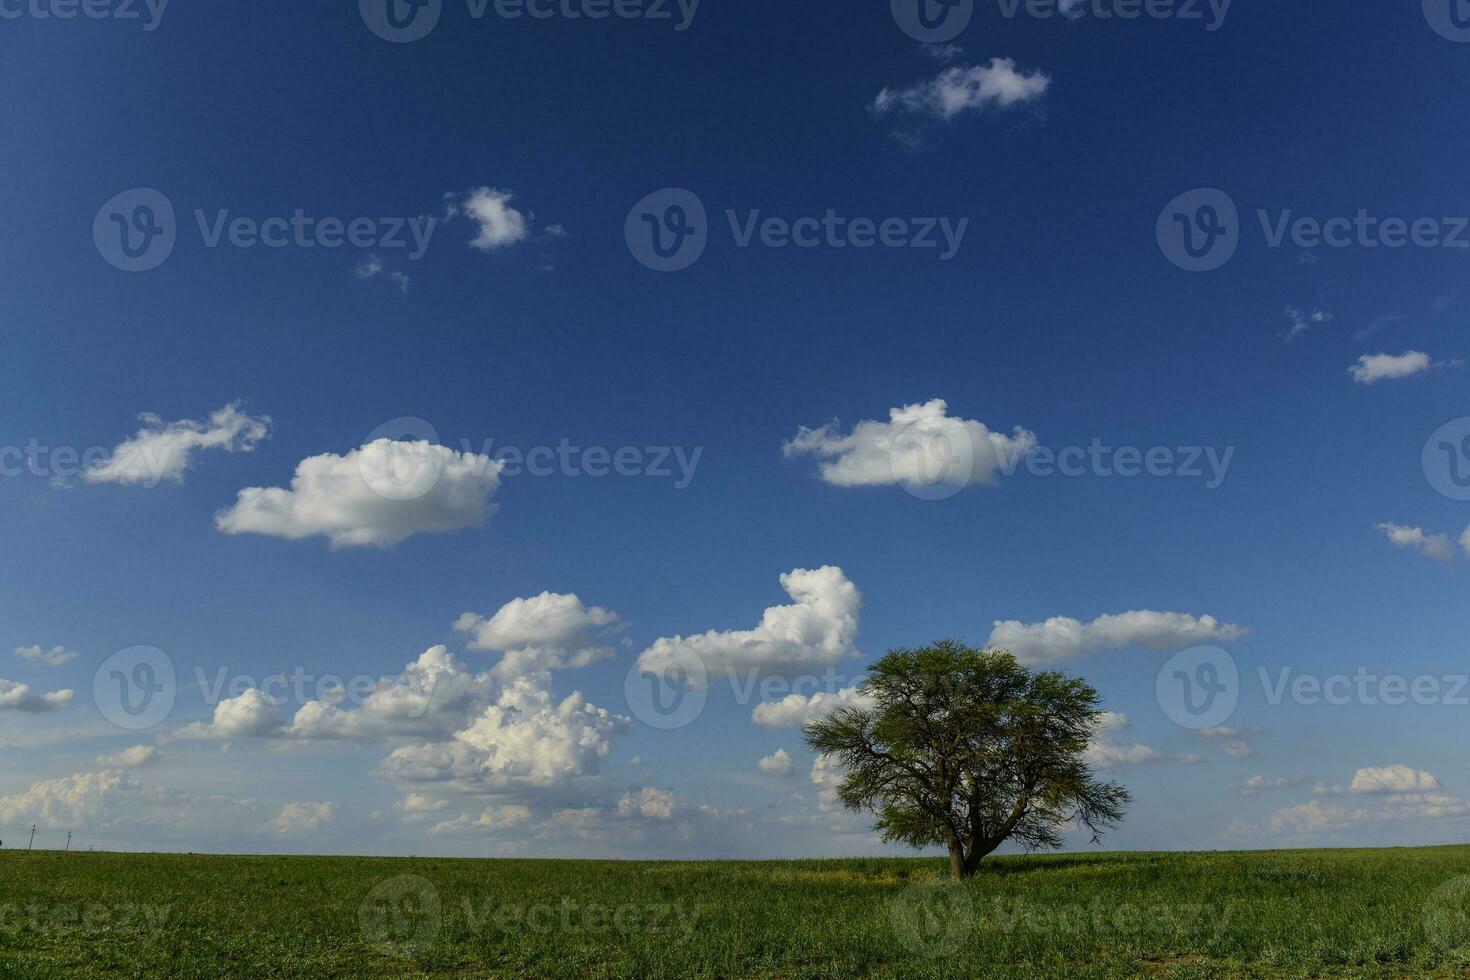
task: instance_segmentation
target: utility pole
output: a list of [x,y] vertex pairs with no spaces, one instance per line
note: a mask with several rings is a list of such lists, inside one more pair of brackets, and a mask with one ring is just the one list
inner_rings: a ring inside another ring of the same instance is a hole
[[67,835],[66,845],[65,846],[64,851],[69,853],[69,847],[72,836],[72,832],[70,830]]
[[34,841],[34,837],[36,832],[36,826],[33,822],[30,832],[30,838],[27,849],[28,851],[32,850],[32,846]]

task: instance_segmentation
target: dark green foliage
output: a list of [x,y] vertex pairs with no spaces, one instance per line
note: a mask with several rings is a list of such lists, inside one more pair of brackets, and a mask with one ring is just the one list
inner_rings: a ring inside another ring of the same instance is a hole
[[892,651],[870,668],[861,688],[877,702],[873,708],[845,707],[806,727],[806,741],[816,751],[836,758],[845,772],[837,795],[848,809],[874,811],[882,839],[915,847],[942,846],[950,850],[952,875],[965,878],[975,873],[980,860],[1008,840],[1028,849],[1058,848],[1064,842],[1058,828],[1073,821],[1097,835],[1121,819],[1130,796],[1120,784],[1099,781],[1083,758],[1102,716],[1097,692],[1083,681],[1055,671],[1034,672],[1022,667],[1009,652],[973,649],[951,640],[925,648]]

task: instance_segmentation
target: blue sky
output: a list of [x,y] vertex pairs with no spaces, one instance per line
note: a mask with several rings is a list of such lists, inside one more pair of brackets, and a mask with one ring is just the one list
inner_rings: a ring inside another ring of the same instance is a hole
[[[1199,5],[1203,20],[1099,18],[1118,5],[1090,0],[1074,20],[978,2],[966,30],[927,48],[901,30],[888,4],[700,3],[690,19],[508,19],[445,0],[437,27],[411,44],[376,37],[355,5],[263,2],[230,14],[175,0],[156,17],[61,20],[0,3],[0,65],[19,94],[0,105],[0,207],[11,218],[0,240],[0,446],[92,449],[93,472],[51,461],[0,480],[0,826],[7,841],[33,822],[98,846],[393,853],[785,856],[880,851],[861,820],[835,811],[796,728],[763,725],[720,673],[729,662],[763,677],[823,675],[835,694],[887,649],[952,636],[984,644],[1001,621],[1018,623],[1031,658],[1088,676],[1118,716],[1096,757],[1137,799],[1108,846],[1192,848],[1441,842],[1463,839],[1470,821],[1464,704],[1448,694],[1462,672],[1466,503],[1442,492],[1452,458],[1425,441],[1466,412],[1467,207],[1452,178],[1470,143],[1450,100],[1470,75],[1470,47],[1437,33],[1416,5]],[[420,691],[406,682],[308,732],[301,704],[209,696],[197,677],[394,677],[441,645],[423,712],[394,715]],[[1169,657],[1203,644],[1227,650],[1241,675],[1235,711],[1205,737],[1175,722],[1155,694]],[[956,248],[741,246],[731,224],[823,217],[963,231]],[[1230,461],[1222,476],[1048,475],[989,456],[994,440],[1014,451],[1163,446],[1171,472],[1206,447]],[[93,689],[111,656],[141,645],[163,651],[179,682],[172,711],[146,730],[119,729]],[[1446,704],[1270,704],[1258,671],[1327,678],[1356,672],[1442,679]],[[708,658],[716,679],[692,724],[662,732],[637,715],[624,678],[664,653]],[[704,253],[678,272],[645,269],[624,229],[667,220],[667,188],[688,190],[706,210]],[[208,246],[208,228],[243,217],[254,227],[296,215],[372,222],[370,246]],[[1199,188],[1219,189],[1237,210],[1238,249],[1213,272],[1186,272],[1166,234],[1175,213],[1202,229]],[[1386,248],[1355,229],[1341,247],[1313,246],[1309,227],[1274,246],[1272,225],[1360,214],[1430,223],[1447,245]],[[563,446],[637,449],[632,476],[495,472],[500,451]],[[174,247],[153,269],[124,272],[106,233],[135,218],[141,187],[168,201]],[[360,475],[400,447],[432,432],[416,462],[439,474],[426,493],[383,497]],[[967,446],[955,484],[904,486],[905,454],[935,437]],[[433,224],[421,255],[377,238],[410,219]],[[140,475],[125,462],[142,431],[164,469]]]

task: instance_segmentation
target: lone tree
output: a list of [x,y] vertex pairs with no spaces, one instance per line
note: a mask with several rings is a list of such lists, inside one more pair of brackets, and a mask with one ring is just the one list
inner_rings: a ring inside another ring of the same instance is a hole
[[1131,796],[1120,784],[1098,780],[1084,756],[1103,718],[1096,690],[1082,680],[1056,671],[1032,672],[1005,650],[975,650],[955,641],[943,641],[927,648],[894,650],[870,667],[861,687],[873,707],[843,707],[804,728],[809,747],[834,759],[845,772],[837,792],[847,809],[874,811],[882,838],[919,847],[946,845],[954,878],[973,877],[981,860],[1008,839],[1031,849],[1056,848],[1064,843],[1059,828],[1072,821],[1089,829],[1096,843],[1102,831],[1120,821]]

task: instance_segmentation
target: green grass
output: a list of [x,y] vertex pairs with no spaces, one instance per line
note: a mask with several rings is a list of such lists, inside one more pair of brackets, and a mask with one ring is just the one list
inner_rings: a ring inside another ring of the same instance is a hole
[[1113,977],[1470,976],[1470,876],[1470,846],[1422,849],[1014,857],[989,860],[977,879],[958,889],[944,881],[941,861],[885,859],[780,862],[642,863],[27,853],[0,852],[0,977],[384,977],[427,976],[728,977]]

